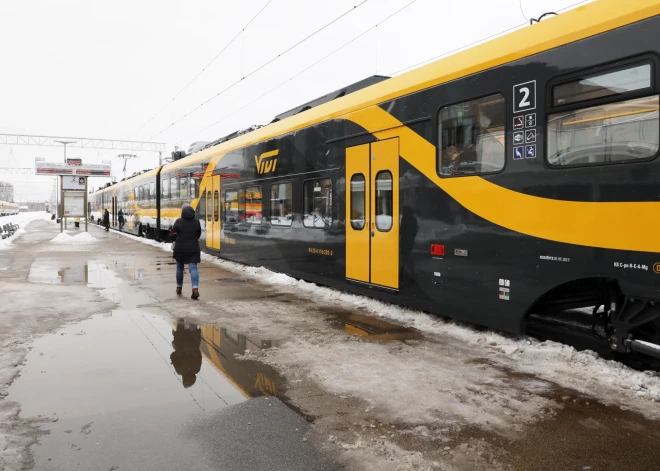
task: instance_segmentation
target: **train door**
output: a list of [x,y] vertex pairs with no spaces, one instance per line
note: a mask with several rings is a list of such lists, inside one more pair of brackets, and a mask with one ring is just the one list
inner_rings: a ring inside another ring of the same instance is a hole
[[220,175],[215,175],[211,177],[211,186],[210,184],[206,196],[206,212],[207,216],[206,229],[206,247],[219,250],[221,243],[221,217],[219,200],[220,202]]
[[346,179],[347,183],[346,216],[347,221],[346,228],[346,275],[347,279],[394,289],[399,289],[399,153],[398,138],[395,138],[348,148],[346,152]]
[[112,196],[111,205],[111,224],[113,227],[117,225],[117,218],[116,213],[117,215],[117,200],[116,196]]

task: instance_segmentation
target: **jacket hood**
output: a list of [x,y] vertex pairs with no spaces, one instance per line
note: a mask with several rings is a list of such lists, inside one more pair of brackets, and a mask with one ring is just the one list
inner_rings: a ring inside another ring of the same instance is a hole
[[195,215],[195,212],[191,205],[187,204],[184,204],[182,208],[182,212],[181,214],[182,218],[187,219],[194,219]]

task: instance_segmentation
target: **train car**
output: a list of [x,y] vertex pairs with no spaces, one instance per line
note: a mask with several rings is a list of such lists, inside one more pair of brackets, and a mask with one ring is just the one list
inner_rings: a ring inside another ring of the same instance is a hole
[[16,203],[11,203],[3,201],[0,201],[0,216],[6,216],[18,214],[20,210],[20,206]]
[[[373,77],[281,114],[269,125],[223,141],[161,168],[161,185],[189,188],[188,196],[205,228],[201,243],[206,251],[241,263],[260,266],[347,291],[513,333],[525,333],[530,315],[551,316],[578,308],[595,307],[591,319],[612,349],[621,352],[635,351],[660,356],[660,203],[658,199],[660,126],[658,115],[660,91],[660,2],[648,0],[624,3],[600,0],[393,78]],[[169,228],[184,194],[180,190],[178,198],[161,202],[161,229]],[[191,174],[198,173],[192,192]]]

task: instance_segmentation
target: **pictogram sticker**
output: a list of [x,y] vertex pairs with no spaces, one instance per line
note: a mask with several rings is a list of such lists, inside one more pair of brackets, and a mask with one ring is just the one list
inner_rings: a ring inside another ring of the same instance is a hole
[[535,143],[536,141],[536,131],[537,130],[534,129],[530,130],[526,130],[525,133],[525,142],[528,143]]
[[513,132],[513,137],[514,145],[524,144],[524,131]]
[[528,145],[526,146],[525,147],[525,158],[529,159],[536,158],[536,146],[534,145]]
[[532,128],[536,126],[536,113],[533,113],[525,115],[525,127],[528,128]]
[[523,129],[524,127],[524,118],[521,114],[521,116],[515,116],[514,118],[513,125],[513,129],[516,130]]
[[655,263],[653,268],[655,273],[658,274],[660,274],[660,262],[656,263]]
[[519,160],[524,158],[524,147],[520,146],[521,147],[514,147],[514,151],[513,158],[515,160]]

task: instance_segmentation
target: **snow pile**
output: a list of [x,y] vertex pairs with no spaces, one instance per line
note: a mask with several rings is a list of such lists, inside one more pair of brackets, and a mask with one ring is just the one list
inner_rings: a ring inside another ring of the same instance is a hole
[[[269,285],[276,285],[283,291],[318,302],[323,302],[364,309],[375,315],[438,337],[448,337],[468,345],[480,347],[488,360],[510,370],[532,374],[538,377],[598,398],[606,404],[622,404],[638,411],[650,418],[660,418],[660,375],[653,372],[638,372],[618,362],[604,360],[592,351],[578,351],[570,346],[550,341],[541,342],[533,338],[519,337],[510,337],[494,332],[479,332],[467,326],[445,321],[435,316],[361,296],[319,286],[259,267],[247,266],[217,258],[207,254],[202,254],[202,260],[216,265],[224,269]],[[141,242],[170,251],[170,245],[138,238]],[[124,234],[134,239],[132,235]]]
[[76,235],[71,235],[67,233],[62,232],[50,241],[53,243],[63,245],[72,245],[84,243],[96,242],[98,240],[90,234],[86,232],[81,233]]
[[25,233],[25,227],[31,222],[37,220],[50,220],[50,214],[43,212],[25,212],[10,216],[5,216],[0,219],[0,227],[1,227],[7,224],[16,224],[21,227],[10,237],[5,239],[0,239],[0,250],[4,250],[10,248],[13,241],[17,239],[21,234]]

